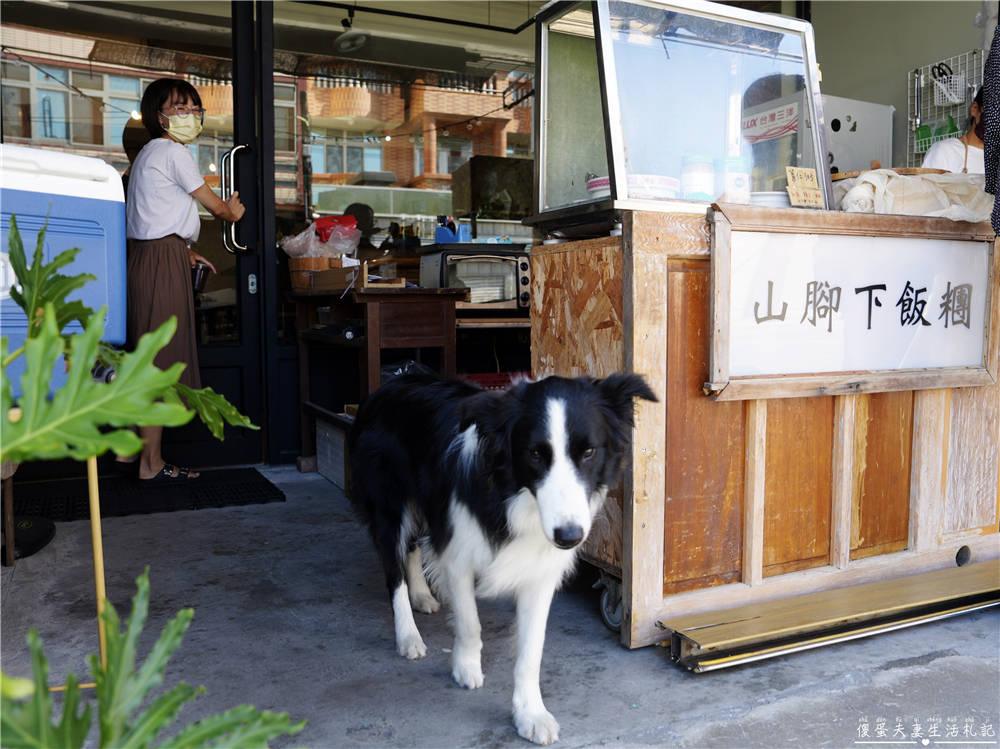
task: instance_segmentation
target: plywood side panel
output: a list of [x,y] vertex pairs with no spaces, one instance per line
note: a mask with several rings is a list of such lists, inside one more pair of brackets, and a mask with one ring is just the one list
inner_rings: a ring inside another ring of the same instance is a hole
[[998,505],[998,476],[1000,472],[1000,384],[976,388],[957,388],[952,391],[943,533],[950,533],[990,527],[996,532]]
[[832,477],[834,422],[834,397],[804,399],[772,400],[768,403],[765,493],[764,577],[830,564],[831,543]]
[[[545,246],[532,253],[531,319],[532,323],[531,340],[532,373],[535,379],[550,375],[573,376],[584,374],[601,377],[623,369],[622,270],[621,240],[616,237]],[[599,566],[620,571],[622,565],[623,515],[622,486],[613,489],[584,546],[584,555]]]
[[855,455],[854,466],[855,488],[853,498],[851,558],[855,559],[906,549],[909,527],[909,506],[913,417],[913,391],[868,394],[858,397],[855,427]]
[[745,468],[745,405],[739,402],[711,402],[702,391],[709,374],[711,268],[707,261],[670,261],[668,277],[668,328],[671,337],[667,355],[666,499],[664,525],[663,595],[740,580],[742,565],[744,472]]
[[595,519],[591,531],[584,544],[582,553],[585,560],[612,573],[618,577],[622,576],[623,554],[623,508],[624,504],[622,484],[609,491],[603,510]]
[[574,376],[585,374],[602,377],[623,369],[622,336],[622,247],[620,238],[613,237],[602,240],[556,245],[561,251],[532,254],[531,313],[531,352],[533,376],[537,378],[549,375]]

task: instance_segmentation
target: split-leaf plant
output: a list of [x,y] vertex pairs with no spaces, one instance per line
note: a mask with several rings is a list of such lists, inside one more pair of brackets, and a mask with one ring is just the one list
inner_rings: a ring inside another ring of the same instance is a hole
[[[66,276],[58,272],[73,261],[80,249],[68,249],[46,264],[44,254],[45,227],[39,231],[31,267],[27,262],[15,217],[10,218],[8,257],[18,282],[9,292],[28,317],[28,332],[24,345],[9,352],[7,337],[0,338],[0,459],[17,462],[69,458],[85,460],[111,449],[122,455],[136,454],[143,444],[129,425],[183,426],[197,413],[217,438],[223,439],[224,421],[235,426],[257,429],[224,398],[208,388],[194,390],[177,383],[184,365],[176,364],[164,371],[152,364],[155,356],[171,338],[177,325],[173,318],[139,340],[133,353],[122,352],[101,341],[106,309],[95,312],[79,301],[67,301],[67,296],[95,278],[89,274]],[[109,601],[102,614],[107,635],[107,667],[90,655],[91,672],[95,680],[100,730],[100,747],[150,747],[163,729],[174,722],[182,706],[201,692],[183,683],[152,699],[143,713],[135,714],[162,680],[166,662],[179,645],[194,613],[184,609],[169,623],[141,668],[135,671],[136,650],[148,610],[148,573],[137,580],[138,590],[125,634]],[[78,714],[81,698],[78,679],[68,673],[61,720],[51,724],[53,705],[48,686],[48,665],[35,629],[27,638],[32,655],[33,681],[0,674],[0,745],[14,749],[82,748],[91,725],[91,705]],[[264,747],[275,736],[298,733],[305,723],[291,724],[286,713],[258,712],[252,705],[244,705],[184,728],[159,749],[182,747]],[[6,368],[20,356],[26,357],[20,397],[15,404]],[[93,381],[90,371],[95,361],[115,367],[117,376],[111,383]],[[67,364],[67,382],[52,392],[51,373],[62,356]],[[72,321],[81,324],[82,334],[67,333],[66,328]]]
[[[98,709],[99,744],[100,749],[120,747],[170,749],[251,749],[267,747],[269,740],[285,734],[294,735],[303,729],[305,721],[292,724],[287,713],[260,712],[253,705],[242,705],[187,726],[157,745],[160,734],[175,722],[182,707],[205,690],[182,683],[149,699],[155,689],[161,684],[168,660],[179,646],[193,616],[193,609],[183,609],[168,623],[142,665],[136,670],[138,643],[148,615],[149,586],[148,569],[137,579],[137,590],[125,632],[121,632],[118,614],[109,602],[101,615],[107,632],[107,667],[103,667],[97,655],[89,655],[90,670],[94,679]],[[78,749],[85,745],[93,718],[89,703],[80,714],[81,693],[77,677],[68,673],[61,717],[55,724],[51,719],[54,706],[48,683],[48,664],[40,638],[33,629],[27,637],[32,656],[33,681],[3,677],[0,705],[0,742],[5,749]]]

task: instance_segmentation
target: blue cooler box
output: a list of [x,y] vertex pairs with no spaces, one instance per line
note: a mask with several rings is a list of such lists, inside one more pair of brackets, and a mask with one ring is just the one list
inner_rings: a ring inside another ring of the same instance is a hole
[[[8,340],[8,351],[21,347],[27,337],[27,317],[10,297],[10,288],[16,281],[7,252],[11,215],[15,216],[29,266],[37,244],[37,234],[48,221],[44,247],[45,261],[50,262],[65,249],[81,248],[74,262],[58,271],[67,276],[89,273],[97,277],[69,296],[70,301],[78,299],[95,311],[107,305],[104,340],[114,344],[124,344],[126,336],[126,235],[124,194],[121,178],[115,169],[100,159],[11,145],[0,145],[0,311],[0,331]],[[15,399],[21,395],[20,380],[25,368],[25,360],[22,355],[7,369]],[[52,390],[59,389],[66,381],[65,367],[61,359],[53,369]],[[82,332],[79,323],[72,323],[65,332]]]

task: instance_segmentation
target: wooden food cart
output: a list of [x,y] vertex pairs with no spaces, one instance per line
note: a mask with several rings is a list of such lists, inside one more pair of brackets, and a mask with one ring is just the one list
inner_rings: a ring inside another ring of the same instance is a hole
[[[1000,475],[1000,386],[997,379],[1000,323],[1000,294],[991,227],[941,219],[715,205],[704,215],[623,210],[622,235],[535,247],[532,252],[532,374],[605,376],[620,369],[644,374],[661,401],[637,403],[636,426],[622,486],[607,502],[606,521],[594,525],[584,557],[622,582],[622,643],[633,649],[665,640],[661,620],[909,576],[999,557],[998,510]],[[913,238],[985,243],[989,259],[982,367],[725,378],[726,298],[718,283],[733,228],[748,232],[798,232],[810,235]]]

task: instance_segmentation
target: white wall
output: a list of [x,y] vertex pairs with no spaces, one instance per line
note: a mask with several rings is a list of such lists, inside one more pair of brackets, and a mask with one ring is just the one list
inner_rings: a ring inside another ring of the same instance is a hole
[[[821,91],[826,94],[894,106],[893,149],[893,166],[906,166],[907,110],[907,73],[916,68],[980,48],[984,31],[972,25],[982,5],[979,1],[959,0],[942,1],[938,0],[813,0],[811,21],[815,30],[817,55],[822,74]],[[995,14],[996,2],[991,4]]]

